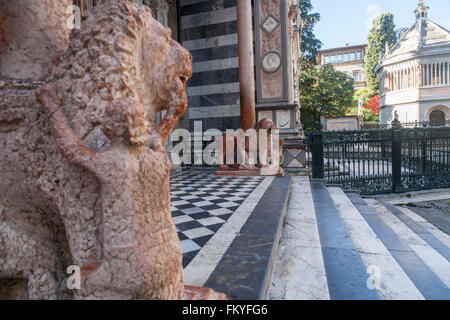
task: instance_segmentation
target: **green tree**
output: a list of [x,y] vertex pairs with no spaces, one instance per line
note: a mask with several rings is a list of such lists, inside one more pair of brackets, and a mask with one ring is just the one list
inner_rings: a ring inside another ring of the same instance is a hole
[[300,0],[299,3],[301,21],[302,21],[301,49],[301,53],[303,58],[311,61],[315,61],[317,57],[319,51],[322,46],[322,42],[315,37],[313,29],[315,24],[320,21],[320,13],[311,13],[313,8],[311,4],[310,0]]
[[317,67],[311,62],[303,64],[303,69],[299,81],[299,91],[301,103],[301,114],[303,127],[307,133],[313,129],[314,123],[320,121],[320,116],[324,115],[328,117],[337,116],[345,116],[348,111],[352,106],[354,91],[354,82],[351,77],[341,72],[335,70],[331,64],[324,65]]
[[382,14],[374,19],[368,38],[368,44],[366,54],[366,80],[369,88],[377,94],[379,94],[379,80],[377,75],[373,70],[380,58],[380,52],[383,56],[385,54],[386,44],[387,42],[391,47],[397,40],[397,33],[395,28],[394,17],[391,13]]

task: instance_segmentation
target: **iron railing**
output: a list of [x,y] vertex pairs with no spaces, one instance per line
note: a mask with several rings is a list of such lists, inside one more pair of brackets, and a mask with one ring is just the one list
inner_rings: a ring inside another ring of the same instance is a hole
[[[420,121],[406,122],[402,122],[401,125],[404,128],[412,128],[431,127],[435,127],[450,126],[450,120],[444,120],[442,121]],[[362,129],[366,130],[367,129],[385,129],[392,128],[392,123],[382,124],[378,122],[364,122]]]
[[311,168],[313,178],[325,179],[326,183],[342,185],[345,190],[357,190],[364,194],[377,194],[437,188],[450,187],[450,127],[402,128],[397,125],[390,129],[361,130],[349,131],[319,132],[312,132],[308,139],[312,157]]

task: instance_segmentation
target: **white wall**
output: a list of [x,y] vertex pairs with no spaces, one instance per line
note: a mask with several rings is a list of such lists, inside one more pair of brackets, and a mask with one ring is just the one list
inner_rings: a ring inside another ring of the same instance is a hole
[[335,64],[335,69],[342,72],[351,74],[353,79],[353,71],[359,71],[360,73],[360,81],[365,81],[366,79],[365,74],[365,70],[363,62],[358,64],[352,64],[340,66],[338,65],[337,67]]
[[445,86],[414,88],[391,91],[386,93],[380,97],[380,123],[388,123],[392,121],[394,116],[394,112],[397,111],[400,122],[429,121],[429,114],[432,108],[436,109],[438,105],[443,107],[437,109],[446,112],[447,119],[450,120],[450,86]]
[[446,115],[446,119],[450,122],[450,99],[447,100],[409,103],[393,106],[385,106],[380,109],[380,123],[384,124],[389,123],[393,120],[395,111],[398,113],[400,122],[428,121],[429,121],[429,115],[432,111],[437,110],[443,111]]
[[398,114],[398,118],[400,122],[412,122],[420,120],[419,111],[419,103],[408,103],[400,105],[392,106],[385,106],[380,109],[380,123],[385,124],[389,124],[394,118],[395,110]]

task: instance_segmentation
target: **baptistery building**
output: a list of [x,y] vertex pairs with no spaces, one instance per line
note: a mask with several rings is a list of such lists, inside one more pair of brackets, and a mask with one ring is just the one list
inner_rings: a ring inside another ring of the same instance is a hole
[[391,123],[397,113],[400,122],[430,122],[435,125],[445,125],[450,119],[450,33],[447,29],[428,19],[429,7],[425,5],[423,0],[420,0],[417,8],[414,12],[416,16],[416,23],[408,29],[398,42],[391,48],[386,48],[386,53],[375,68],[380,80],[380,120],[381,124]]

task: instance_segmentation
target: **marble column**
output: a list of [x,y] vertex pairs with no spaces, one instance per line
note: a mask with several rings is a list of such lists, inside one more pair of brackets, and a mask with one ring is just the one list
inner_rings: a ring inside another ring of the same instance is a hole
[[450,63],[448,60],[447,63],[447,84],[450,84]]
[[426,73],[425,66],[423,63],[421,66],[421,86],[425,86],[425,79],[426,75],[425,77]]
[[241,128],[245,130],[255,127],[256,123],[255,96],[255,85],[254,66],[253,43],[252,18],[252,6],[250,1],[246,0],[237,0],[237,13],[238,35],[239,74],[240,88],[240,100],[241,122]]

